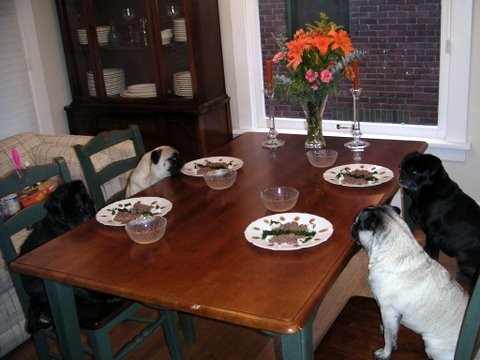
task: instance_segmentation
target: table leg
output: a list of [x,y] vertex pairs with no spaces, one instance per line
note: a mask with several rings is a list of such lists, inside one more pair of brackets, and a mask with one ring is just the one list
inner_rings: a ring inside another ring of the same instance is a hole
[[301,330],[294,334],[277,334],[267,331],[264,332],[268,334],[280,336],[282,345],[282,356],[283,360],[313,360],[314,349],[313,348],[313,332],[312,327],[317,311],[314,311],[307,322]]
[[312,321],[309,321],[302,330],[294,334],[290,335],[281,335],[283,360],[313,360],[313,348]]
[[64,359],[72,360],[83,359],[83,352],[81,343],[80,332],[76,310],[72,286],[65,284],[49,280],[44,280],[44,282],[55,326],[56,331],[60,344]]

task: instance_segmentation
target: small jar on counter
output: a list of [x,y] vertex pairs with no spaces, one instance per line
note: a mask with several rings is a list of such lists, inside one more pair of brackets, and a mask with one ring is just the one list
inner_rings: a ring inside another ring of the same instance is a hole
[[13,215],[21,209],[20,203],[17,194],[11,194],[6,196],[0,200],[1,205],[1,209],[2,219],[5,220],[12,216]]

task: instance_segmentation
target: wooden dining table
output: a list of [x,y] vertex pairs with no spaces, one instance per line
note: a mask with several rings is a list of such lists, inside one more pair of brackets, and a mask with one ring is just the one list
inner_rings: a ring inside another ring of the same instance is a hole
[[[357,249],[350,233],[352,222],[358,211],[365,206],[390,202],[399,189],[396,179],[399,164],[405,155],[414,151],[424,152],[428,146],[425,142],[369,139],[370,145],[364,152],[353,152],[344,147],[347,138],[326,137],[327,147],[339,151],[335,166],[361,163],[376,165],[390,169],[394,175],[389,181],[374,186],[350,187],[325,181],[323,174],[330,169],[312,167],[305,156],[304,135],[279,134],[286,144],[278,149],[261,148],[266,137],[265,133],[245,133],[208,155],[234,157],[243,161],[243,166],[238,171],[236,183],[230,189],[216,190],[208,188],[201,177],[182,174],[164,179],[134,197],[161,197],[170,201],[174,206],[165,216],[168,221],[165,237],[146,246],[132,242],[122,226],[108,226],[92,219],[11,263],[12,270],[44,279],[63,353],[66,358],[80,359],[82,354],[71,285],[82,287],[233,324],[262,330],[281,338],[283,359],[313,359],[312,324],[318,306]],[[244,233],[249,224],[260,218],[275,214],[265,208],[260,197],[261,189],[280,185],[293,187],[299,190],[298,202],[290,212],[309,214],[327,219],[333,226],[333,234],[325,241],[314,246],[285,251],[261,248],[247,241]]]

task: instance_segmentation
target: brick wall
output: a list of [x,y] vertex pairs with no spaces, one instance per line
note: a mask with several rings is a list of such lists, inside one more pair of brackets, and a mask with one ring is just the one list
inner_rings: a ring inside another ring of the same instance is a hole
[[[351,0],[351,37],[355,47],[367,52],[360,60],[360,87],[364,89],[359,104],[361,120],[376,122],[385,122],[435,125],[437,120],[440,50],[440,0],[391,0],[387,1],[369,0]],[[287,9],[286,0],[259,0],[263,59],[271,58],[278,50],[271,33],[287,33]],[[326,118],[351,119],[352,100],[348,90],[351,84],[344,82],[338,95],[329,99]],[[278,103],[275,109],[276,117],[303,117],[301,109],[288,103]],[[274,68],[276,72],[282,71]]]

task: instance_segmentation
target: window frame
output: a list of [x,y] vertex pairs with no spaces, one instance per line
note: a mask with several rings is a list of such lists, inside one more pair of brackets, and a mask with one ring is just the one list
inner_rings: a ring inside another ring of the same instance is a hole
[[[362,123],[362,131],[366,137],[398,138],[428,141],[430,151],[445,160],[464,161],[471,142],[467,132],[472,29],[473,0],[465,0],[454,6],[452,0],[442,0],[441,29],[441,49],[439,89],[439,106],[437,126]],[[226,71],[231,70],[232,74],[227,80],[227,90],[232,97],[237,99],[232,105],[232,113],[234,133],[241,133],[247,131],[264,131],[267,127],[267,118],[265,112],[263,90],[262,57],[260,43],[260,32],[258,0],[251,0],[245,3],[230,0],[230,5],[223,7],[224,12],[230,11],[231,41],[229,46],[234,62],[233,68],[226,67]],[[276,118],[276,124],[279,132],[305,133],[304,119]],[[323,124],[326,135],[350,137],[349,131],[336,130],[337,124],[348,125],[352,123],[326,119]]]

